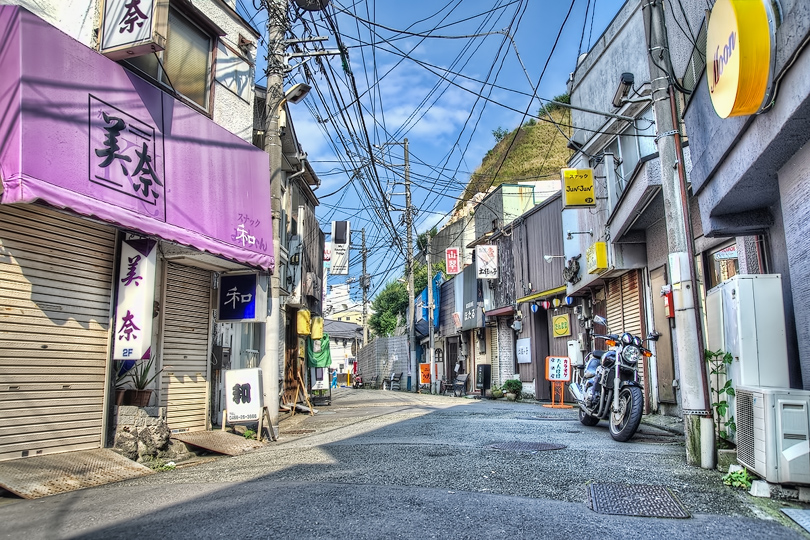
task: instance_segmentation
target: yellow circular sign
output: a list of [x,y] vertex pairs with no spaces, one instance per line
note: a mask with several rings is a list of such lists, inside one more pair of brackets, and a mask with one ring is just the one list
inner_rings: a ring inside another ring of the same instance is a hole
[[553,334],[554,337],[563,337],[571,335],[570,323],[569,314],[563,315],[557,315],[552,318]]
[[707,30],[706,60],[707,78],[711,99],[716,113],[722,118],[752,114],[757,112],[765,105],[770,93],[772,53],[772,39],[775,34],[776,16],[768,0],[718,0],[712,9]]

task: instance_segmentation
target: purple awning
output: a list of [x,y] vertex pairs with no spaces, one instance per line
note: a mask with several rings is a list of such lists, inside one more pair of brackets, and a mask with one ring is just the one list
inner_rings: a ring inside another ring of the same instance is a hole
[[18,6],[0,6],[0,74],[0,175],[3,204],[42,201],[133,230],[186,245],[243,263],[272,271],[274,266],[269,159],[268,154],[239,138],[201,114]]

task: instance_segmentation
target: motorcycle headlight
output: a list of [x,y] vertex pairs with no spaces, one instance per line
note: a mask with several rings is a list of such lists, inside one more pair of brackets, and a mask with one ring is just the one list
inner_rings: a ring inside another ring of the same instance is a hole
[[629,366],[635,366],[643,356],[639,348],[631,345],[624,348],[621,354],[623,363]]
[[633,337],[631,334],[627,333],[623,333],[620,338],[621,341],[623,345],[631,345],[633,341]]

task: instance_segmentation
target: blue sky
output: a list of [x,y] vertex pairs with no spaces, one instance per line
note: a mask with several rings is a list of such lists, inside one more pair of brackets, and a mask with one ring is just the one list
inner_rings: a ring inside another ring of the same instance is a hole
[[[492,131],[500,127],[510,131],[529,119],[523,113],[536,114],[541,102],[532,95],[548,99],[565,92],[568,75],[574,68],[578,54],[588,52],[625,0],[574,0],[573,5],[567,0],[410,0],[405,2],[333,0],[326,13],[287,12],[297,19],[290,28],[295,37],[329,36],[328,42],[307,45],[308,50],[345,48],[353,79],[344,68],[340,55],[307,62],[309,75],[302,66],[291,70],[284,87],[306,81],[314,87],[307,98],[291,110],[298,137],[322,183],[316,193],[322,202],[317,212],[323,231],[330,232],[330,220],[349,219],[353,233],[365,227],[373,294],[402,273],[404,264],[403,185],[403,149],[401,143],[407,136],[410,150],[412,204],[417,210],[415,229],[420,233],[445,221],[469,177],[495,142]],[[264,31],[265,14],[256,12],[248,0],[237,1],[238,10]],[[360,276],[360,234],[352,235],[350,276]],[[329,284],[342,283],[347,276],[329,276]],[[360,298],[359,288],[352,288],[353,297]]]

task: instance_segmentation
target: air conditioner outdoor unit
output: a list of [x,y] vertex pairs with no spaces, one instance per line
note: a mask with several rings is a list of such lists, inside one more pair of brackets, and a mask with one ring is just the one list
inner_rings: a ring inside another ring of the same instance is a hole
[[771,387],[741,387],[736,389],[737,458],[738,462],[770,483],[810,485],[810,391]]

